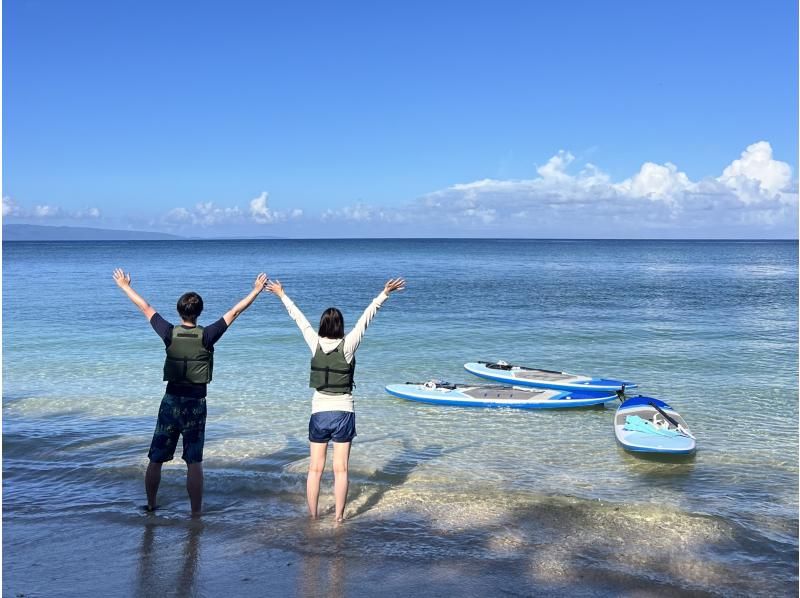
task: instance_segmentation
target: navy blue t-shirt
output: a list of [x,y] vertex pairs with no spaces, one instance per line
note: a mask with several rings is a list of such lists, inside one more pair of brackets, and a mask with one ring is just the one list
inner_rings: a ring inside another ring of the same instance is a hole
[[[202,398],[206,396],[206,384],[199,384],[168,382],[166,392],[173,395],[198,398]],[[223,317],[209,326],[203,329],[203,346],[210,352],[214,352],[214,345],[221,337],[228,327]],[[171,344],[174,325],[165,320],[159,313],[155,313],[150,320],[151,325],[155,331],[163,340],[166,348]],[[181,325],[180,326],[188,329],[188,327]]]

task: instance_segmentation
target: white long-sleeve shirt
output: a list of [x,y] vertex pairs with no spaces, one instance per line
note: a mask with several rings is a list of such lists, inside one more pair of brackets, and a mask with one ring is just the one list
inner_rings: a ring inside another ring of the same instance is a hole
[[[341,343],[342,339],[335,339],[319,336],[316,330],[311,326],[306,318],[288,296],[284,293],[281,299],[289,315],[295,322],[299,328],[313,356],[316,351],[318,344],[325,354],[332,352]],[[352,363],[357,349],[369,324],[388,297],[387,293],[381,292],[364,311],[354,327],[344,338],[344,353],[347,363]],[[354,402],[351,394],[330,394],[315,390],[312,399],[312,414],[324,411],[354,411]]]

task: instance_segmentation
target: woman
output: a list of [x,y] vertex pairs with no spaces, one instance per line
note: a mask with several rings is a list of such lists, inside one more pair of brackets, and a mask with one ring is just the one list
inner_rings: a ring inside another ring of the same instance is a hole
[[310,387],[315,389],[312,399],[312,413],[309,423],[310,461],[307,482],[307,500],[311,518],[318,519],[318,502],[320,481],[324,468],[328,442],[333,441],[334,448],[333,455],[335,507],[335,518],[338,523],[343,521],[348,485],[348,469],[351,441],[356,436],[355,419],[352,393],[356,351],[371,320],[391,293],[405,288],[405,281],[401,278],[387,280],[382,292],[374,299],[361,316],[352,331],[344,335],[344,318],[337,308],[328,308],[321,316],[318,332],[315,332],[303,314],[285,293],[280,281],[270,281],[265,288],[281,299],[290,316],[297,324],[312,353]]

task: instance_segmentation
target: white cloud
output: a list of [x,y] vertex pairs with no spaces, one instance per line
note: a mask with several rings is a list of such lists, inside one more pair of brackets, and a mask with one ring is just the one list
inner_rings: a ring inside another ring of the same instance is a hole
[[63,213],[59,207],[50,205],[35,205],[33,215],[37,218],[53,218],[61,215]]
[[191,213],[185,208],[179,207],[171,210],[164,216],[164,220],[169,223],[182,224],[187,223],[191,223],[192,219]]
[[396,223],[405,221],[407,216],[397,209],[369,205],[362,202],[359,202],[352,206],[347,206],[340,208],[324,210],[320,216],[323,221],[346,221],[354,223]]
[[598,234],[615,231],[621,236],[643,236],[646,230],[672,231],[675,237],[703,230],[713,232],[718,225],[742,229],[752,226],[765,230],[781,226],[783,234],[796,232],[798,197],[789,165],[773,159],[770,144],[763,141],[750,146],[724,170],[720,177],[693,181],[673,163],[645,162],[635,174],[617,183],[593,164],[586,164],[575,175],[569,171],[576,159],[569,151],[561,150],[537,170],[538,177],[520,180],[485,179],[457,184],[427,194],[400,208],[377,207],[363,204],[326,211],[322,219],[335,217],[357,222],[409,222],[421,227],[434,222],[448,225],[454,230],[483,230],[487,232],[545,235]]
[[538,174],[544,179],[555,180],[564,180],[570,177],[566,173],[566,169],[575,159],[574,155],[569,152],[560,149],[557,154],[549,159],[547,163],[537,169]]
[[287,212],[274,210],[268,207],[269,196],[268,192],[262,192],[259,196],[251,200],[249,205],[251,218],[258,224],[269,224],[286,221],[288,219],[297,219],[302,217],[304,213],[302,209],[296,208]]
[[[381,206],[360,202],[345,207],[332,207],[306,222],[310,227],[325,222],[338,222],[341,230],[400,236],[407,234],[529,236],[615,236],[619,237],[666,236],[711,236],[723,228],[728,236],[793,236],[797,235],[798,193],[790,165],[775,159],[769,142],[760,141],[749,146],[717,176],[693,180],[675,164],[646,162],[632,175],[616,182],[593,163],[581,163],[570,151],[560,150],[536,170],[536,175],[527,179],[484,179],[459,183],[424,195],[404,205]],[[269,206],[269,193],[264,191],[243,207],[226,207],[203,201],[191,207],[176,207],[156,219],[163,229],[176,230],[194,227],[255,231],[259,225],[285,223],[306,217],[302,209],[275,210]],[[8,196],[3,198],[3,216],[64,222],[108,219],[96,207],[70,212],[48,203],[27,209]]]
[[49,204],[34,205],[33,209],[27,209],[20,205],[10,197],[7,196],[3,198],[3,216],[14,217],[36,220],[43,219],[48,219],[62,221],[69,223],[72,221],[97,220],[101,217],[101,212],[99,208],[93,207],[75,211],[69,211],[57,206]]
[[97,207],[91,207],[84,210],[80,210],[72,214],[75,218],[82,219],[97,219],[101,217],[101,211]]
[[197,203],[195,209],[196,217],[199,223],[204,226],[212,226],[216,224],[239,221],[242,217],[242,213],[238,206],[230,207],[217,207],[211,202]]
[[165,214],[162,218],[163,223],[174,227],[199,226],[206,228],[231,225],[242,226],[252,221],[258,224],[270,224],[303,217],[303,209],[296,208],[286,212],[273,210],[268,207],[269,193],[263,192],[249,202],[249,207],[246,211],[238,206],[224,207],[216,205],[212,202],[201,202],[190,208],[180,207],[174,208]]
[[749,146],[742,152],[741,157],[731,163],[717,180],[732,190],[747,204],[756,203],[765,198],[780,196],[789,190],[792,183],[791,168],[788,164],[773,159],[771,145],[765,141],[760,141]]
[[189,209],[182,207],[174,208],[164,215],[163,220],[166,224],[177,225],[192,225],[204,227],[212,227],[216,225],[240,222],[243,217],[242,211],[237,206],[231,207],[220,207],[209,201],[197,203],[194,207]]
[[263,192],[258,196],[250,201],[250,214],[254,221],[260,224],[272,223],[275,222],[277,218],[275,213],[267,206],[269,193]]
[[4,196],[2,199],[2,217],[11,216],[18,216],[22,214],[22,210],[15,200],[8,196]]
[[657,200],[677,201],[688,191],[692,191],[693,185],[686,174],[679,171],[675,165],[668,162],[663,165],[656,164],[651,162],[646,162],[634,176],[616,185],[610,185],[622,195],[637,198],[645,198]]

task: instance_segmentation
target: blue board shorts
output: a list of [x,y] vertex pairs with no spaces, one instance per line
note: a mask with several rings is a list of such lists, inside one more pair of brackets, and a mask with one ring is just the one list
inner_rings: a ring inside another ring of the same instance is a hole
[[355,417],[355,413],[346,411],[322,411],[324,412],[313,413],[309,421],[309,441],[319,443],[331,441],[341,443],[350,442],[356,436]]
[[160,406],[157,422],[148,456],[151,461],[161,463],[172,460],[177,446],[178,437],[183,436],[183,449],[182,458],[187,464],[203,462],[204,435],[207,411],[205,398],[185,397],[165,393]]

